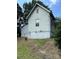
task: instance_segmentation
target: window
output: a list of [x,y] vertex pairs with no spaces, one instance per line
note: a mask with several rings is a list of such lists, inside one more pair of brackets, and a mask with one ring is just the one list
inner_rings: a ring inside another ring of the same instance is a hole
[[36,19],[36,23],[40,22],[39,21],[39,19]]
[[36,27],[40,26],[39,25],[39,23],[36,23]]
[[35,22],[36,23],[35,26],[38,27],[39,25],[39,19],[36,19]]

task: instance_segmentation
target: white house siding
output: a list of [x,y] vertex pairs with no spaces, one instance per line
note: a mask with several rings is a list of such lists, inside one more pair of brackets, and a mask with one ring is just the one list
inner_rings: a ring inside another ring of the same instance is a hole
[[[28,33],[30,34],[28,35],[29,38],[34,38],[34,39],[41,38],[42,39],[42,38],[50,38],[50,16],[49,13],[40,7],[38,7],[34,10],[34,12],[31,14],[31,17],[28,19]],[[36,20],[39,19],[39,27],[34,26],[36,25]],[[38,13],[36,11],[37,11],[37,8],[38,8],[39,10],[38,10]],[[25,34],[26,34],[26,30],[25,30]],[[26,29],[26,28],[25,29]]]
[[28,37],[28,25],[25,25],[21,30],[21,37]]
[[50,33],[48,32],[36,32],[38,33],[32,32],[30,37],[28,38],[35,39],[41,39],[50,38]]

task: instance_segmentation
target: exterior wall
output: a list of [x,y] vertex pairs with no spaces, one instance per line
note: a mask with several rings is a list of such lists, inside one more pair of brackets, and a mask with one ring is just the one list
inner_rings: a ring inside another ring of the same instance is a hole
[[25,25],[21,30],[21,37],[28,37],[28,25]]
[[50,33],[48,32],[40,32],[34,33],[36,32],[31,32],[31,35],[27,38],[36,39],[41,39],[50,38]]
[[[37,39],[38,37],[39,39],[46,38],[50,38],[50,17],[49,13],[45,11],[45,10],[40,7],[37,7],[31,15],[31,16],[28,20],[28,33],[29,33],[28,37],[31,38]],[[36,25],[36,22],[37,18],[39,21],[39,27],[34,26]],[[38,12],[37,14],[37,9],[39,9]]]

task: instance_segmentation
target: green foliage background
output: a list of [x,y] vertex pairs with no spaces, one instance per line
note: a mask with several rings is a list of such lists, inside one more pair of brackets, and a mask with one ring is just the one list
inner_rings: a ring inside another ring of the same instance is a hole
[[57,17],[55,19],[55,24],[54,35],[53,36],[56,42],[57,46],[61,49],[61,18]]

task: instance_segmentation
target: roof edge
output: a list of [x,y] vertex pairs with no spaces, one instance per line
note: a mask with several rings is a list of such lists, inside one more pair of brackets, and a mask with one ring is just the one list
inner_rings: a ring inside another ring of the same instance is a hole
[[28,18],[31,14],[33,10],[34,10],[37,5],[44,9],[45,10],[50,13],[51,11],[47,9],[38,3],[35,4],[35,5],[27,16],[26,19],[28,19]]

